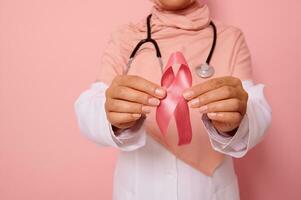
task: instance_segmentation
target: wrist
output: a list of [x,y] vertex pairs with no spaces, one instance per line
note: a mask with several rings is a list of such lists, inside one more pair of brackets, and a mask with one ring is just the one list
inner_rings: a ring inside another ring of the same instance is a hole
[[119,128],[113,125],[111,125],[113,131],[115,136],[117,137],[126,129],[122,128]]

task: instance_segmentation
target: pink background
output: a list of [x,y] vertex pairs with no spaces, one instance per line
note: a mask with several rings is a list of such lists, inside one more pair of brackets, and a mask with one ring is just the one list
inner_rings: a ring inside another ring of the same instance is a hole
[[[82,91],[88,88],[98,73],[101,53],[110,33],[119,25],[131,21],[136,21],[147,14],[151,3],[145,0],[109,1],[91,0],[0,0],[0,200],[36,200],[41,199],[46,200],[87,199],[92,200],[111,199],[113,172],[116,152],[112,149],[101,149],[80,135],[73,108],[74,101]],[[301,3],[297,0],[284,1],[276,0],[229,1],[217,0],[209,3],[214,16],[218,19],[237,26],[243,29],[253,55],[255,78],[260,82],[266,83],[266,93],[273,108],[273,122],[266,139],[244,158],[236,161],[241,188],[242,200],[291,199],[301,199],[300,189],[297,184],[300,178],[301,160],[300,154],[301,150],[300,140],[301,136],[297,133],[300,128],[297,124],[300,120],[300,80],[300,62],[296,62],[301,51],[300,45]]]

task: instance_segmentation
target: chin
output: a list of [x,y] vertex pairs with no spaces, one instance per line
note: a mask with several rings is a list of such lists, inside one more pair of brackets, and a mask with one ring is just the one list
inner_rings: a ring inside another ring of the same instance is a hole
[[192,3],[195,1],[193,0],[159,0],[162,5],[163,8],[169,10],[178,10],[183,9],[187,7]]

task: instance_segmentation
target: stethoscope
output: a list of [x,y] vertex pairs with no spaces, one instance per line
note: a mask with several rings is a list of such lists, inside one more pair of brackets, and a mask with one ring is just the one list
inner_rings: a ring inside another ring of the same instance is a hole
[[[147,18],[147,38],[140,41],[136,46],[131,54],[127,64],[127,67],[125,71],[125,74],[127,74],[130,68],[136,54],[142,45],[148,42],[152,43],[154,46],[156,51],[156,55],[158,59],[162,73],[163,73],[163,64],[160,49],[157,43],[151,36],[151,22],[150,22],[152,15],[150,14]],[[215,71],[213,67],[209,65],[216,45],[217,35],[216,27],[212,21],[210,23],[213,29],[213,40],[211,49],[205,63],[201,64],[202,65],[195,67],[195,71],[198,76],[202,78],[208,78],[214,75]]]

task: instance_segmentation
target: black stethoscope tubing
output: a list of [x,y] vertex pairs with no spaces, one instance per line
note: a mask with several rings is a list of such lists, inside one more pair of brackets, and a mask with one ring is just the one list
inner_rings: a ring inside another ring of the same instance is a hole
[[[150,14],[147,18],[147,38],[140,41],[136,46],[132,52],[128,63],[128,67],[126,71],[126,73],[127,73],[134,58],[137,53],[137,52],[143,44],[148,43],[148,42],[153,44],[155,48],[156,52],[156,55],[159,60],[161,66],[162,72],[163,70],[163,66],[161,58],[162,57],[160,49],[158,44],[151,36],[151,20],[152,14]],[[216,46],[217,34],[217,32],[215,24],[211,21],[210,22],[211,27],[212,25],[213,31],[213,40],[212,45],[210,51],[206,60],[206,64],[209,66]]]

